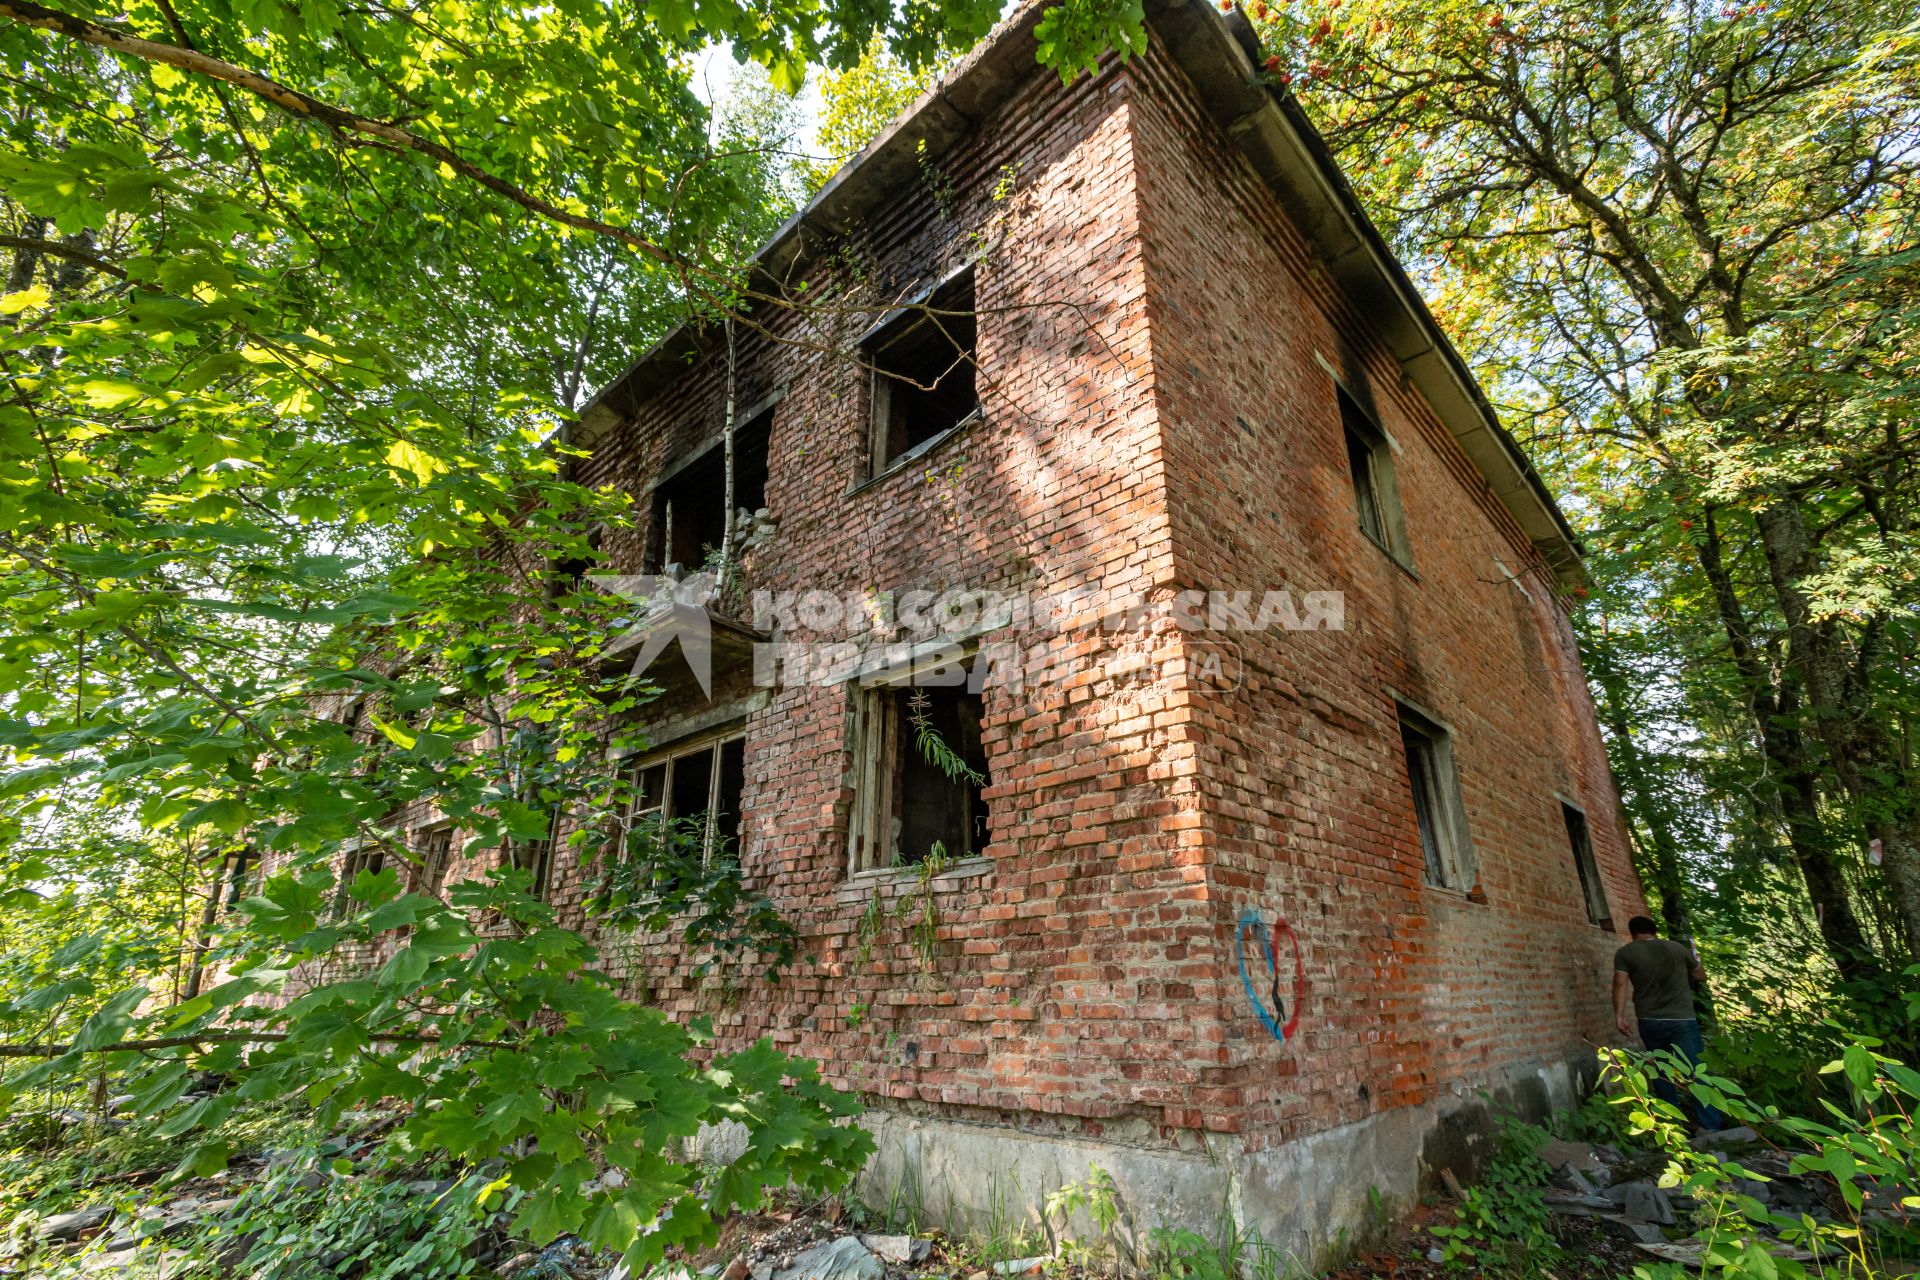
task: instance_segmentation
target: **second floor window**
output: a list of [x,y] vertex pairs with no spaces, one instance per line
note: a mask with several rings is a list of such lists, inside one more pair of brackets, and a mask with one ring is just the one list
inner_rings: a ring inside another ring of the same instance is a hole
[[732,503],[727,501],[724,440],[713,444],[667,469],[653,491],[646,573],[661,573],[674,564],[686,572],[698,572],[720,551],[729,518],[739,521],[739,511],[752,515],[766,506],[772,409],[736,426]]
[[1405,528],[1397,490],[1391,445],[1382,429],[1344,388],[1336,388],[1358,522],[1364,534],[1404,565],[1409,561]]
[[980,411],[976,387],[977,330],[973,274],[970,268],[933,291],[924,301],[904,308],[862,344],[862,355],[870,370],[871,385],[873,474],[877,475],[925,451]]

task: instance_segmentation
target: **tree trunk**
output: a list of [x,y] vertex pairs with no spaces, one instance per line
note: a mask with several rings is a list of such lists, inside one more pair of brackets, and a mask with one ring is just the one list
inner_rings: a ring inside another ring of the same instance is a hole
[[1746,618],[1725,565],[1717,515],[1711,507],[1703,513],[1705,536],[1695,548],[1710,585],[1735,665],[1743,683],[1755,731],[1775,784],[1774,793],[1789,849],[1810,898],[1824,945],[1839,974],[1854,980],[1878,974],[1881,969],[1855,913],[1820,814],[1818,782],[1797,720],[1798,700],[1791,686],[1776,685],[1769,669],[1754,650]]
[[1907,955],[1920,955],[1920,851],[1910,833],[1916,819],[1910,788],[1901,785],[1899,761],[1873,714],[1867,682],[1856,678],[1837,627],[1815,616],[1804,582],[1818,565],[1803,511],[1798,502],[1782,501],[1755,513],[1774,594],[1788,625],[1788,661],[1803,681],[1815,724],[1834,775],[1850,802],[1865,837],[1881,841],[1883,873],[1901,923]]

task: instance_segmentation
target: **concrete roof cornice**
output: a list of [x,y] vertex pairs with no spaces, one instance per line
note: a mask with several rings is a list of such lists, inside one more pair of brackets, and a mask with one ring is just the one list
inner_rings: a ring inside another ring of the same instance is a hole
[[[1333,276],[1372,317],[1383,342],[1560,582],[1576,586],[1586,580],[1577,537],[1540,477],[1509,433],[1381,234],[1368,218],[1324,141],[1291,94],[1265,84],[1257,72],[1258,41],[1243,14],[1221,14],[1209,0],[1148,0],[1147,24],[1194,85],[1206,110],[1238,146],[1316,248]],[[1040,3],[1026,4],[901,114],[775,233],[755,257],[754,277],[759,288],[779,293],[811,260],[917,176],[924,155],[936,157],[953,147],[1033,74]],[[718,344],[718,336],[683,323],[585,406],[572,438],[587,446],[678,376],[696,356]]]

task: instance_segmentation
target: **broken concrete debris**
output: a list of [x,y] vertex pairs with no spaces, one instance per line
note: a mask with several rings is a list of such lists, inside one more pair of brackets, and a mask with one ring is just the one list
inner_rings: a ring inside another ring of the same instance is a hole
[[791,1265],[774,1271],[772,1280],[884,1280],[885,1266],[858,1238],[848,1236],[815,1245],[794,1256]]
[[64,1242],[73,1240],[82,1234],[100,1227],[112,1216],[111,1206],[99,1205],[55,1215],[42,1219],[34,1231],[41,1239],[54,1242]]
[[1666,1192],[1650,1182],[1634,1182],[1623,1188],[1622,1210],[1623,1216],[1634,1221],[1666,1226],[1676,1225],[1677,1220],[1672,1203]]
[[906,1235],[889,1235],[861,1234],[857,1238],[869,1251],[885,1262],[897,1265],[916,1265],[926,1260],[931,1252],[931,1241]]

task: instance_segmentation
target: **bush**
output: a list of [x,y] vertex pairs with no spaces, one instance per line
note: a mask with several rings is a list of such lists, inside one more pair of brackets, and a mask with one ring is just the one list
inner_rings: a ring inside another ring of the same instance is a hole
[[[1920,1252],[1912,1211],[1920,1208],[1920,1143],[1916,1143],[1912,1116],[1920,1100],[1920,1073],[1878,1052],[1880,1041],[1861,1037],[1820,1070],[1848,1094],[1849,1107],[1820,1099],[1821,1120],[1789,1115],[1775,1107],[1759,1105],[1730,1079],[1694,1069],[1670,1053],[1642,1055],[1612,1049],[1605,1054],[1622,1087],[1614,1102],[1626,1111],[1629,1130],[1651,1140],[1669,1159],[1660,1183],[1694,1198],[1695,1237],[1705,1249],[1701,1268],[1662,1264],[1636,1269],[1643,1280],[1676,1280],[1685,1275],[1708,1274],[1742,1280],[1802,1280],[1808,1270],[1798,1261],[1769,1253],[1769,1235],[1844,1263],[1844,1273],[1868,1277],[1889,1274],[1886,1260]],[[1741,1189],[1741,1179],[1768,1180],[1734,1159],[1694,1150],[1686,1115],[1651,1092],[1649,1068],[1685,1078],[1694,1097],[1794,1150],[1788,1172],[1825,1176],[1839,1197],[1844,1213],[1834,1221],[1778,1213]]]
[[1549,1170],[1538,1154],[1551,1135],[1545,1130],[1507,1115],[1500,1120],[1496,1152],[1476,1184],[1465,1189],[1453,1224],[1429,1228],[1442,1242],[1443,1261],[1450,1267],[1494,1274],[1536,1275],[1552,1267],[1560,1252],[1544,1197]]

